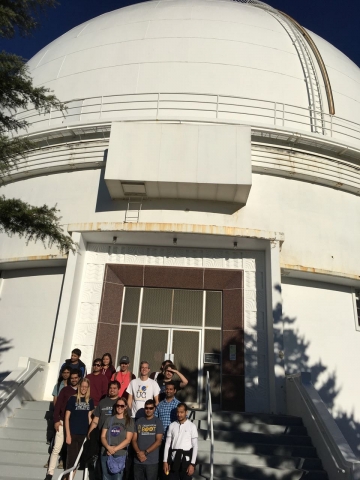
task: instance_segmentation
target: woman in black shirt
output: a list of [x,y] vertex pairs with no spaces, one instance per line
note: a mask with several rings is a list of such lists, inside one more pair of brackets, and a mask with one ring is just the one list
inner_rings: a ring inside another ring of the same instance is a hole
[[70,397],[67,403],[65,415],[66,442],[67,446],[67,452],[66,469],[71,468],[74,464],[85,438],[86,438],[91,420],[91,416],[94,409],[94,403],[90,396],[90,379],[84,378],[79,385],[77,394]]

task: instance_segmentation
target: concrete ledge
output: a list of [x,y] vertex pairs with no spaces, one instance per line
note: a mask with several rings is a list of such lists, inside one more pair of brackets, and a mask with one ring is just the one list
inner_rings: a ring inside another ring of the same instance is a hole
[[272,241],[284,242],[285,238],[284,234],[280,232],[241,228],[210,225],[190,224],[168,223],[148,223],[102,222],[97,223],[86,223],[68,224],[68,230],[70,233],[75,232],[139,232],[165,233],[170,233],[175,234],[179,233],[190,234],[197,234],[232,237],[246,238],[251,238]]
[[281,270],[281,276],[283,277],[296,278],[322,282],[329,283],[351,286],[360,287],[360,275],[351,274],[349,273],[332,271],[309,266],[286,264],[282,263],[280,264]]
[[0,270],[10,270],[26,268],[53,267],[65,266],[67,261],[67,255],[51,255],[20,257],[5,258],[0,259]]

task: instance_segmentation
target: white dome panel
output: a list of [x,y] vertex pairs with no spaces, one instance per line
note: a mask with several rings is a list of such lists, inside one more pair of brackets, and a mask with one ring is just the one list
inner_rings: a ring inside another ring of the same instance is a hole
[[[305,81],[304,70],[299,54],[284,24],[266,10],[238,2],[214,0],[161,0],[137,4],[108,13],[83,24],[60,37],[37,54],[29,63],[35,84],[49,86],[62,101],[135,93],[208,94],[254,98],[254,109],[261,103],[269,102],[269,108],[280,112],[267,116],[266,110],[262,108],[259,118],[232,115],[230,108],[228,119],[280,125],[321,133],[323,117],[328,130],[331,123],[322,76],[314,56],[310,53],[318,75],[322,96],[324,117],[318,115],[316,128],[310,125],[311,86]],[[336,115],[355,122],[359,121],[360,99],[360,71],[347,57],[321,38],[312,34],[327,67],[334,96]],[[209,114],[200,104],[194,109],[174,109],[172,104],[168,112],[173,117],[213,117],[213,110]],[[126,118],[125,108],[121,112],[115,103],[111,118]],[[145,117],[153,115],[143,104],[138,113]],[[338,120],[343,123],[340,136],[343,141],[348,125],[342,120]],[[286,122],[281,122],[281,109],[288,110]],[[133,118],[137,115],[134,109],[127,114]],[[296,114],[300,118],[302,123],[296,123]],[[316,109],[320,109],[320,103],[315,103]],[[137,103],[137,98],[130,100]]]
[[271,72],[251,70],[258,75],[249,76],[249,68],[238,66],[220,65],[214,70],[213,65],[205,63],[183,64],[176,63],[172,64],[164,63],[156,64],[142,64],[140,68],[137,92],[156,92],[157,88],[161,92],[187,92],[217,94],[246,97],[276,101],[280,98],[286,103],[295,104],[306,107],[306,92],[303,86],[303,80],[291,78],[285,90],[283,78],[275,73]]
[[253,45],[262,46],[266,48],[286,51],[295,55],[295,51],[286,34],[283,29],[279,30],[265,30],[260,27],[242,23],[228,22],[219,22],[207,20],[196,19],[175,21],[169,20],[161,20],[149,22],[146,34],[146,38],[169,38],[176,37],[193,38],[216,39],[221,41],[225,40],[244,43],[249,45],[249,49]]

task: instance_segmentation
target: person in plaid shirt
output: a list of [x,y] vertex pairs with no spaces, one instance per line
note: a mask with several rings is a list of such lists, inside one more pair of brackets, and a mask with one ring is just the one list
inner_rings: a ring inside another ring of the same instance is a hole
[[171,423],[177,419],[176,415],[176,411],[177,405],[181,402],[175,398],[176,391],[176,387],[174,382],[169,382],[166,386],[165,393],[165,399],[158,404],[155,414],[156,418],[157,417],[161,420],[163,424],[164,430],[163,441],[166,437],[167,429]]

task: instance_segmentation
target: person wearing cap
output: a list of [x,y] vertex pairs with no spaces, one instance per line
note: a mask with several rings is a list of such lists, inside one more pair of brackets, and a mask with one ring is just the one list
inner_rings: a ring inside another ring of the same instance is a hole
[[128,356],[122,356],[119,361],[120,365],[120,370],[114,373],[112,377],[113,382],[115,380],[119,382],[120,386],[119,397],[125,397],[127,400],[128,394],[126,390],[131,381],[137,377],[129,370],[130,360]]

